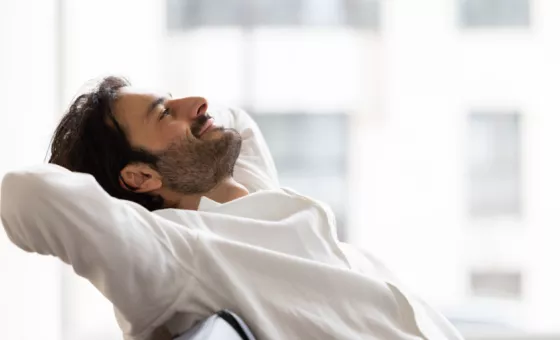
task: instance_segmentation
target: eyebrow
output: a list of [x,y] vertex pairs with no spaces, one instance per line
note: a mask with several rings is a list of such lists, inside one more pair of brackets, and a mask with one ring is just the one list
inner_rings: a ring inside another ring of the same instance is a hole
[[157,106],[162,104],[166,99],[163,97],[159,97],[151,103],[147,111],[146,115],[149,116],[150,114]]

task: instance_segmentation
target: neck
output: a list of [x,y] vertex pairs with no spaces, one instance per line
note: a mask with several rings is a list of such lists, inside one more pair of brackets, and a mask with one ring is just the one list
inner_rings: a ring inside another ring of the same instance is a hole
[[217,186],[205,195],[209,198],[217,202],[222,203],[226,203],[249,194],[248,190],[242,185],[235,181],[232,177],[228,177],[217,185]]
[[228,177],[218,184],[212,190],[205,194],[189,195],[185,195],[174,193],[167,193],[163,195],[167,197],[166,201],[168,202],[167,207],[172,208],[190,210],[197,210],[199,206],[202,196],[205,196],[219,203],[226,203],[249,194],[248,190],[242,185],[235,181],[232,177]]

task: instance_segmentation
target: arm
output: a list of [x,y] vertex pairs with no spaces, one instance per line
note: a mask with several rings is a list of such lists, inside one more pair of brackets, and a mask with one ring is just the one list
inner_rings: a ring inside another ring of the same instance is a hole
[[91,176],[72,172],[54,165],[43,165],[29,170],[7,174],[2,183],[1,219],[9,238],[18,246],[26,251],[55,256],[72,266],[76,273],[87,279],[113,303],[118,312],[127,322],[123,330],[128,334],[142,338],[148,336],[153,330],[150,326],[163,323],[170,317],[172,304],[178,300],[180,295],[190,287],[193,279],[188,273],[188,263],[179,259],[192,259],[195,236],[187,229],[155,215],[135,204],[115,199],[106,194]]

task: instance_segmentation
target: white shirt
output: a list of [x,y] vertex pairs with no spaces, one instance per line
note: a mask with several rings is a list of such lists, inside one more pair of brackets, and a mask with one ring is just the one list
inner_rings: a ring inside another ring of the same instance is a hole
[[460,335],[441,315],[405,291],[372,255],[337,240],[334,214],[324,204],[279,187],[272,157],[255,123],[243,111],[227,110],[216,116],[217,121],[239,130],[243,137],[242,151],[233,176],[251,191],[249,195],[221,205],[204,197],[198,211],[167,209],[152,213],[137,204],[112,198],[89,175],[73,173],[55,165],[45,165],[7,174],[2,184],[1,216],[5,230],[12,241],[24,250],[56,256],[73,267],[76,273],[86,278],[113,303],[125,339],[150,339],[155,329],[163,325],[174,335],[180,334],[211,314],[222,309],[230,309],[242,317],[259,340],[316,339],[461,339]]

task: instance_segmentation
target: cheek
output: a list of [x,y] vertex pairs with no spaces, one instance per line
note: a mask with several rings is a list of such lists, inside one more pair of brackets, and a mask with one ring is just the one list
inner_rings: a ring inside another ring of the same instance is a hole
[[175,141],[185,139],[183,138],[192,136],[190,130],[186,124],[183,124],[176,122],[169,124],[163,128],[160,135],[161,139],[169,143]]

